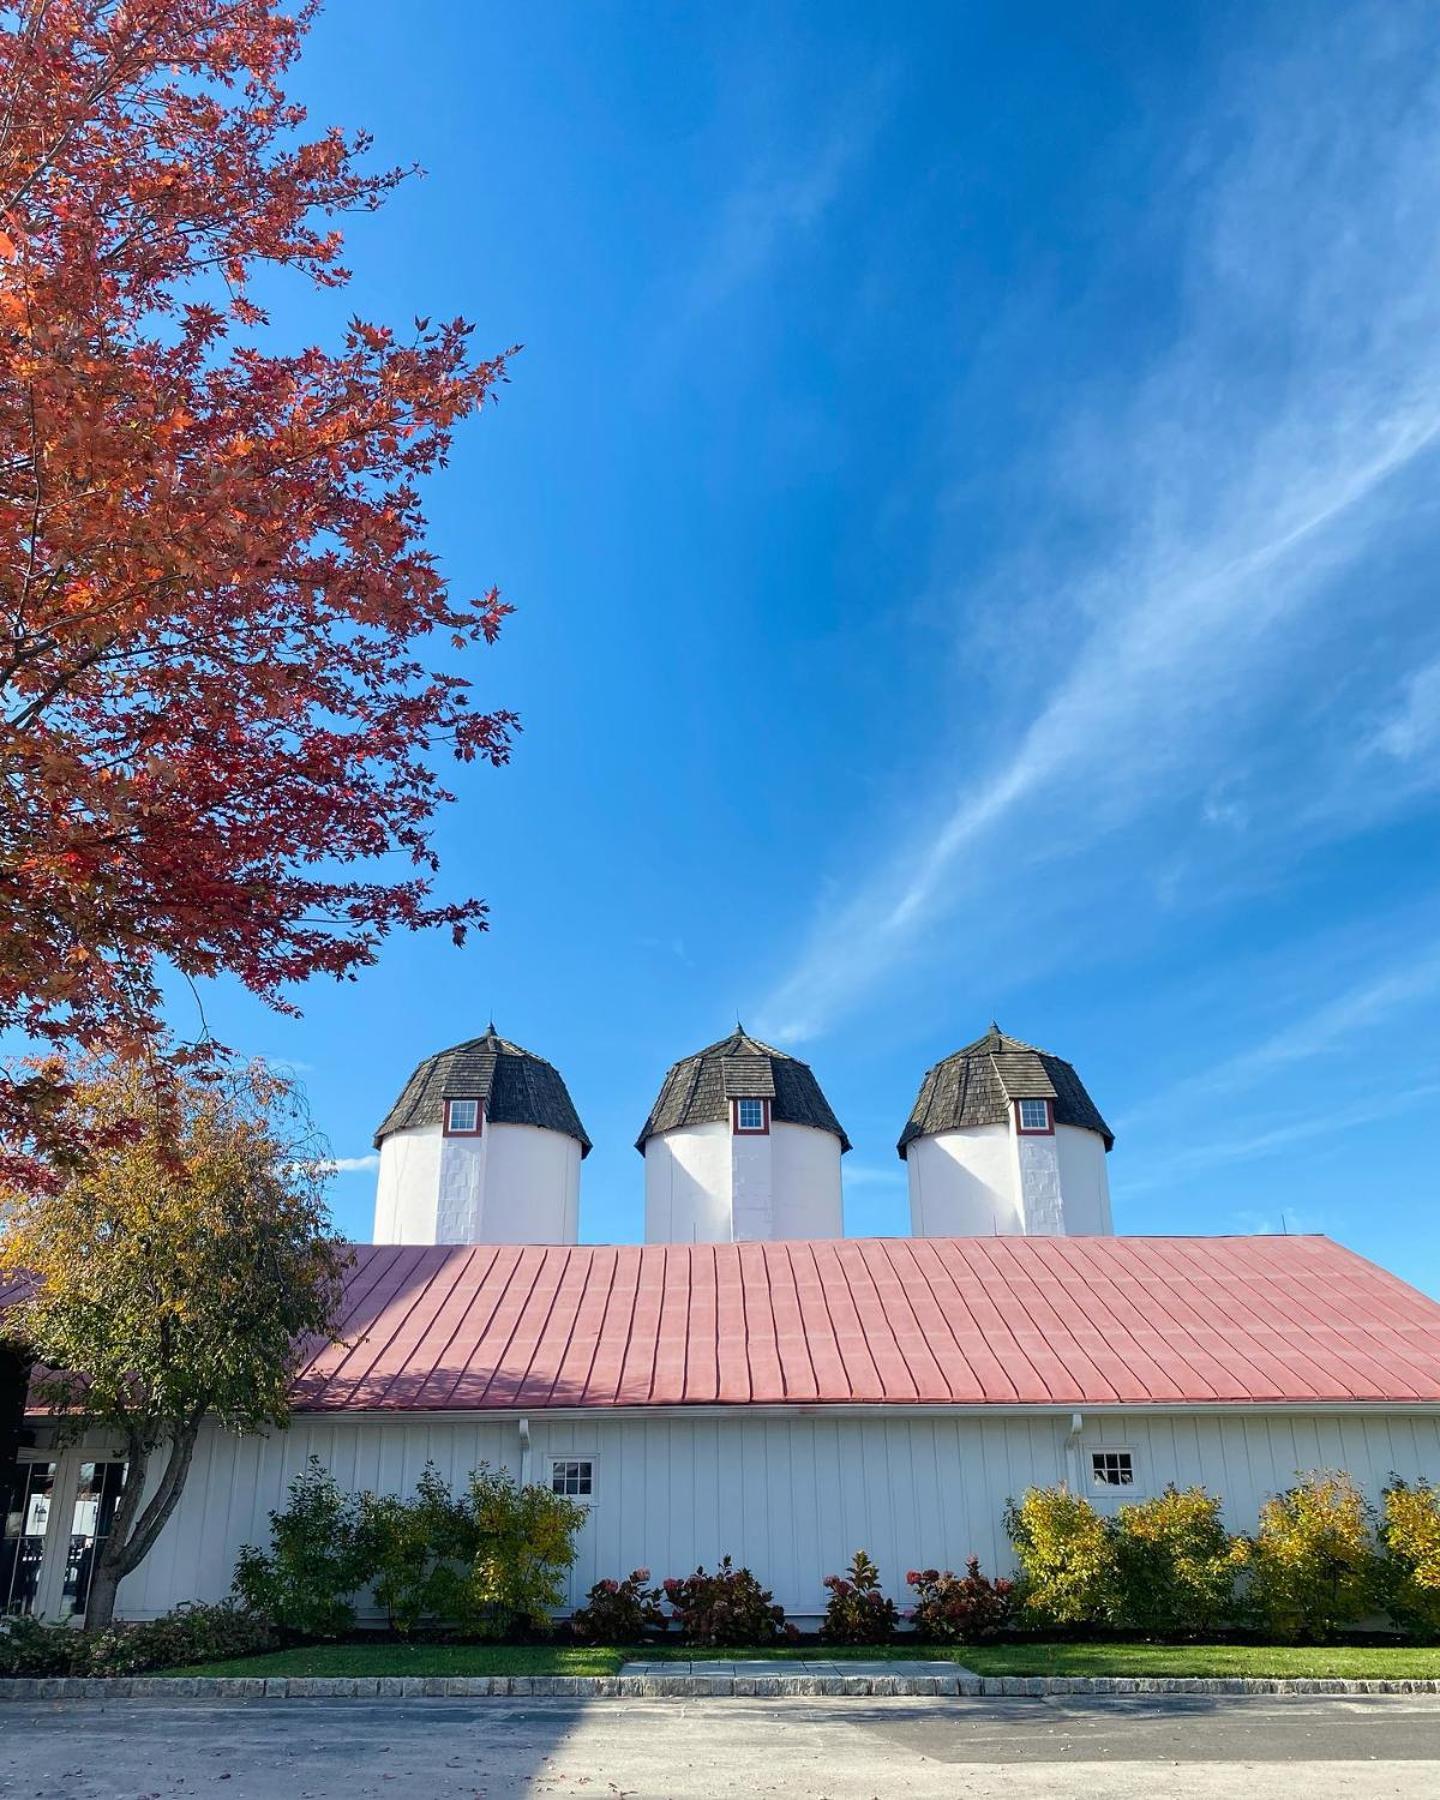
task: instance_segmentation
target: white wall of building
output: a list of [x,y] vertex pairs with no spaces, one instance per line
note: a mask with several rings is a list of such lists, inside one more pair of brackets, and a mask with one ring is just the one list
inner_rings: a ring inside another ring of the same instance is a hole
[[645,1242],[731,1242],[731,1131],[727,1122],[711,1122],[653,1135],[645,1146]]
[[436,1242],[437,1198],[439,1189],[441,1152],[444,1140],[438,1127],[399,1130],[386,1137],[380,1146],[373,1241],[377,1243],[423,1244]]
[[831,1132],[775,1121],[767,1134],[734,1134],[728,1122],[708,1122],[657,1134],[647,1140],[645,1236],[647,1243],[756,1241],[832,1238],[843,1235],[840,1141]]
[[580,1143],[565,1134],[525,1125],[486,1122],[480,1137],[445,1136],[439,1124],[394,1132],[385,1138],[380,1149],[373,1241],[377,1243],[577,1243],[581,1154]]
[[[751,1567],[792,1615],[811,1618],[823,1610],[823,1581],[863,1546],[879,1563],[888,1592],[905,1604],[904,1570],[929,1565],[959,1569],[975,1553],[988,1573],[1007,1572],[1013,1559],[1001,1524],[1004,1502],[1027,1488],[1073,1478],[1077,1450],[1086,1470],[1091,1449],[1127,1448],[1140,1476],[1134,1498],[1159,1491],[1169,1479],[1221,1495],[1231,1528],[1254,1528],[1261,1501],[1306,1469],[1346,1467],[1375,1500],[1392,1475],[1440,1479],[1440,1412],[1125,1411],[1086,1414],[1077,1447],[1067,1447],[1071,1414],[878,1410],[851,1411],[530,1415],[530,1477],[546,1481],[551,1457],[593,1457],[596,1489],[570,1586],[572,1604],[596,1581],[646,1565],[657,1579],[730,1555]],[[345,1487],[407,1494],[429,1459],[458,1486],[480,1460],[522,1470],[518,1421],[410,1417],[296,1421],[287,1432],[239,1438],[208,1429],[202,1433],[187,1489],[152,1553],[120,1589],[122,1617],[151,1617],[184,1600],[223,1597],[241,1543],[268,1543],[268,1511],[283,1504],[288,1481],[315,1453]]]
[[1059,1125],[1054,1136],[1059,1164],[1059,1173],[1064,1202],[1065,1227],[1068,1235],[1112,1235],[1114,1230],[1108,1181],[1108,1160],[1103,1139],[1096,1133],[1071,1126]]
[[991,1124],[913,1139],[906,1148],[912,1235],[922,1237],[1020,1235],[1024,1229],[1018,1189],[1013,1138],[1009,1125]]
[[1012,1124],[995,1123],[913,1139],[906,1151],[912,1235],[925,1237],[1000,1235],[1109,1235],[1112,1229],[1104,1140],[1096,1133],[1060,1124],[1052,1134],[1019,1134]]
[[844,1236],[842,1200],[842,1154],[840,1141],[833,1133],[802,1125],[779,1123],[773,1125],[769,1140],[772,1146],[774,1204],[772,1237],[781,1240],[831,1239]]

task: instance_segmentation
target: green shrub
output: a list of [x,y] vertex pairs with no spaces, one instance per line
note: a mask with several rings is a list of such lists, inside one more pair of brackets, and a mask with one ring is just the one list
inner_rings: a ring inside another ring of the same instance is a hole
[[1015,1596],[1026,1621],[1038,1625],[1082,1625],[1108,1622],[1115,1612],[1118,1584],[1114,1538],[1105,1521],[1084,1497],[1073,1495],[1063,1486],[1028,1489],[1019,1503],[1007,1502],[1005,1525],[1016,1552],[1020,1572]]
[[1141,1631],[1202,1632],[1234,1618],[1235,1586],[1238,1572],[1248,1558],[1244,1540],[1232,1537],[1222,1522],[1220,1501],[1198,1486],[1182,1491],[1172,1484],[1154,1498],[1121,1506],[1109,1524],[1114,1550],[1116,1579],[1112,1618],[1117,1625]]
[[385,1607],[391,1628],[406,1637],[421,1626],[464,1619],[468,1609],[468,1577],[477,1547],[475,1524],[465,1500],[455,1498],[447,1481],[427,1462],[412,1497],[360,1495],[359,1523],[362,1554],[377,1602]]
[[862,1549],[855,1553],[846,1576],[827,1575],[823,1583],[830,1595],[819,1636],[827,1642],[861,1645],[887,1643],[893,1637],[898,1619],[896,1604],[883,1593],[877,1566]]
[[118,1625],[88,1641],[89,1650],[85,1673],[96,1676],[122,1676],[260,1653],[275,1648],[279,1640],[273,1625],[263,1617],[226,1601],[217,1604],[187,1603],[154,1620]]
[[660,1605],[660,1589],[650,1585],[650,1570],[641,1567],[622,1580],[609,1579],[598,1582],[590,1589],[585,1606],[576,1610],[571,1621],[572,1632],[580,1641],[593,1644],[627,1644],[640,1642],[649,1630],[664,1631],[669,1623]]
[[270,1514],[272,1545],[267,1552],[245,1545],[237,1564],[233,1591],[248,1606],[290,1633],[309,1638],[337,1638],[355,1625],[355,1597],[370,1587],[403,1635],[423,1624],[447,1624],[476,1637],[497,1638],[518,1624],[545,1629],[565,1596],[565,1574],[576,1556],[574,1537],[586,1515],[581,1506],[540,1486],[519,1487],[509,1472],[482,1465],[471,1473],[466,1494],[458,1499],[431,1465],[427,1465],[411,1498],[345,1493],[314,1456],[290,1485],[288,1507]]
[[1430,1639],[1440,1636],[1440,1490],[1423,1478],[1413,1485],[1395,1477],[1384,1491],[1380,1533],[1382,1560],[1379,1575],[1380,1600],[1395,1624],[1410,1635]]
[[49,1624],[28,1615],[0,1616],[0,1677],[40,1677],[63,1676],[86,1672],[83,1665],[87,1643],[84,1633],[63,1624]]
[[908,1571],[906,1580],[919,1596],[910,1616],[916,1636],[924,1640],[975,1643],[994,1637],[1010,1623],[1014,1602],[1014,1582],[1001,1578],[992,1581],[980,1572],[979,1559],[973,1556],[967,1562],[963,1578],[948,1570]]
[[346,1494],[314,1455],[289,1484],[289,1505],[270,1513],[271,1547],[268,1553],[248,1544],[241,1548],[232,1590],[246,1608],[269,1618],[286,1631],[309,1638],[335,1638],[355,1625],[354,1596],[373,1576],[373,1563],[360,1528],[361,1506],[358,1496]]
[[1377,1609],[1379,1586],[1371,1508],[1349,1474],[1337,1471],[1314,1471],[1303,1475],[1294,1487],[1267,1500],[1261,1509],[1258,1529],[1249,1547],[1253,1578],[1251,1598],[1263,1623],[1281,1639],[1325,1639]]
[[565,1577],[577,1554],[574,1538],[587,1516],[584,1507],[539,1485],[519,1486],[509,1472],[482,1465],[469,1476],[469,1512],[475,1534],[475,1550],[462,1592],[463,1624],[477,1635],[493,1639],[521,1623],[543,1631],[551,1628],[550,1612],[565,1601]]
[[793,1626],[786,1626],[784,1611],[748,1568],[735,1569],[727,1554],[712,1575],[701,1567],[685,1578],[666,1578],[661,1587],[674,1610],[672,1617],[690,1643],[703,1646],[743,1646],[769,1643],[782,1633],[798,1636]]
[[259,1652],[276,1647],[276,1633],[266,1620],[226,1602],[215,1604],[186,1604],[155,1620],[116,1625],[93,1637],[64,1624],[48,1624],[27,1616],[0,1619],[0,1677],[90,1676],[129,1676],[178,1666]]

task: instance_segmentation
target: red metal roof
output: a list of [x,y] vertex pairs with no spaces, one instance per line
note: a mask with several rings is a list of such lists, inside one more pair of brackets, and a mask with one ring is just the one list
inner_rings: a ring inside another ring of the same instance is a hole
[[758,1404],[1107,1404],[1440,1402],[1440,1304],[1325,1237],[1069,1238],[879,1239],[685,1246],[358,1246],[347,1284],[342,1343],[319,1347],[302,1369],[296,1403],[305,1411],[503,1409]]

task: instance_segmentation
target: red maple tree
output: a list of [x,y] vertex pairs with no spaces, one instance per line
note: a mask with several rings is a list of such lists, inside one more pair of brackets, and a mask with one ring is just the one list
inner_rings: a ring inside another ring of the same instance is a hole
[[[316,9],[282,12],[277,0],[28,0],[5,10],[0,49],[0,736],[0,1027],[56,1049],[149,1054],[159,1041],[160,978],[167,964],[192,979],[228,972],[280,1008],[288,985],[319,972],[350,976],[392,928],[483,925],[484,903],[436,901],[431,826],[445,793],[429,753],[505,761],[515,718],[470,706],[467,681],[429,666],[425,638],[456,648],[493,639],[507,609],[494,593],[457,603],[425,545],[417,484],[445,460],[453,429],[504,377],[504,358],[474,359],[467,324],[417,322],[404,336],[354,317],[337,346],[275,354],[252,285],[258,271],[284,266],[327,288],[346,282],[336,215],[380,205],[404,171],[365,172],[369,139],[332,129],[313,135],[283,86]],[[53,1095],[47,1071],[0,1081],[0,1133],[10,1149],[35,1140]],[[396,851],[409,862],[398,876],[355,867]]]

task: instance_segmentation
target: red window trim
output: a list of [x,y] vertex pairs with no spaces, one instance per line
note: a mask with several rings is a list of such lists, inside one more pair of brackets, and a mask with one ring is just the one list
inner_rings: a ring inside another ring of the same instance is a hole
[[484,1114],[484,1102],[477,1096],[461,1096],[453,1096],[454,1100],[463,1100],[474,1099],[476,1107],[476,1125],[473,1129],[465,1130],[452,1128],[450,1121],[450,1110],[452,1103],[452,1098],[447,1097],[444,1102],[443,1137],[470,1138],[479,1137],[483,1134]]
[[750,1136],[769,1135],[771,1127],[771,1101],[767,1098],[759,1098],[764,1122],[760,1127],[742,1127],[739,1122],[739,1098],[732,1098],[731,1105],[732,1134]]
[[1047,1098],[1043,1102],[1046,1109],[1046,1123],[1044,1127],[1025,1126],[1021,1121],[1021,1103],[1018,1099],[1013,1103],[1016,1131],[1018,1135],[1055,1135],[1053,1101]]

